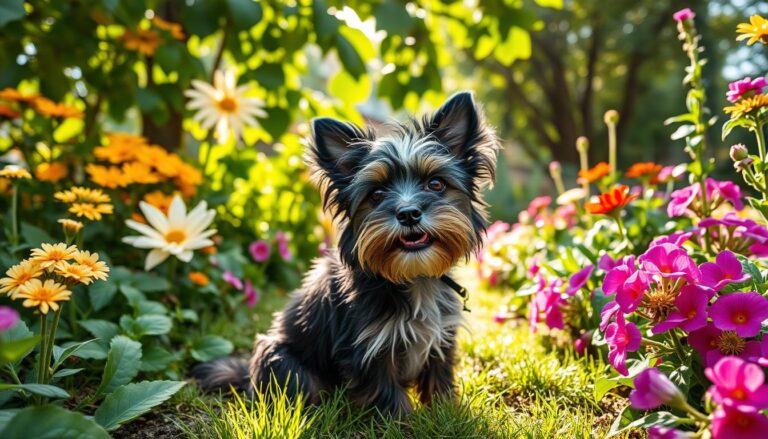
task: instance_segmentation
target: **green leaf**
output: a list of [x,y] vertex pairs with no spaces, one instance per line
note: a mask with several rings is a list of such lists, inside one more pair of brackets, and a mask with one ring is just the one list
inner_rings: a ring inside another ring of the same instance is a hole
[[633,379],[641,372],[649,367],[651,359],[649,358],[638,360],[628,360],[628,363],[632,362],[628,370],[628,375],[626,376],[619,375],[608,378],[602,377],[595,382],[594,389],[595,399],[599,401],[611,390],[620,386],[626,386],[633,387]]
[[354,47],[344,36],[337,34],[335,40],[336,44],[335,46],[340,59],[344,67],[355,79],[359,79],[361,75],[366,74],[366,67],[361,57]]
[[221,337],[212,335],[207,335],[195,340],[191,348],[191,356],[197,360],[202,362],[225,356],[232,352],[233,346],[231,342]]
[[40,407],[30,407],[20,411],[10,421],[4,430],[0,432],[0,436],[6,438],[67,439],[110,439],[106,431],[92,420],[79,413],[69,411],[59,407],[48,405]]
[[138,374],[141,361],[141,344],[123,335],[118,335],[112,339],[111,346],[108,355],[100,386],[97,390],[96,394],[110,393],[120,386],[128,383]]
[[96,339],[90,340],[70,345],[63,349],[56,346],[54,346],[54,360],[53,371],[57,370],[65,360],[92,342],[96,341]]
[[163,335],[168,333],[172,328],[172,320],[168,317],[164,315],[151,314],[149,315],[142,315],[135,319],[133,323],[133,327],[134,333],[141,336],[146,335]]
[[96,338],[97,338],[100,345],[108,347],[113,337],[119,334],[119,327],[114,323],[105,320],[94,319],[90,320],[82,320],[78,323]]
[[171,286],[168,280],[164,278],[151,273],[138,273],[131,276],[130,285],[143,292],[158,292],[167,291]]
[[0,28],[4,27],[8,23],[22,18],[25,16],[24,1],[22,0],[4,0],[0,5]]
[[53,376],[53,378],[57,378],[57,379],[65,377],[75,375],[85,369],[83,368],[67,368],[65,369],[61,369],[55,372]]
[[183,387],[186,383],[175,381],[145,381],[123,386],[115,390],[115,392],[107,396],[94,414],[94,420],[107,430],[114,430],[123,423],[142,415],[154,407],[166,401]]
[[253,0],[226,0],[230,14],[229,17],[235,30],[240,31],[249,29],[261,21],[263,14],[262,8],[260,4]]
[[7,364],[16,362],[26,357],[35,347],[39,342],[40,337],[37,336],[0,343],[0,366],[3,366]]
[[[654,425],[667,427],[671,427],[681,423],[681,419],[671,413],[663,411],[655,412],[648,415],[632,421],[625,425],[621,422],[614,422],[611,429],[606,437],[612,437],[631,429],[640,428],[646,429]],[[625,419],[625,410],[617,421]]]
[[175,360],[177,357],[161,347],[154,345],[147,347],[143,347],[143,351],[142,360],[140,368],[141,371],[152,372],[164,370],[167,366]]
[[10,390],[19,392],[22,391],[26,391],[38,395],[53,398],[60,398],[65,399],[70,397],[69,393],[59,387],[46,384],[4,384],[3,382],[0,386],[0,391]]
[[391,1],[385,1],[377,5],[373,10],[376,20],[376,25],[378,29],[384,30],[390,35],[397,35],[406,36],[410,30],[414,27],[415,21],[406,10],[403,3]]
[[20,233],[24,240],[29,246],[34,247],[39,247],[43,243],[47,243],[58,242],[55,240],[44,230],[40,228],[30,224],[22,222],[21,227]]
[[98,311],[102,309],[111,302],[117,291],[117,285],[109,279],[107,281],[95,282],[89,289],[89,296],[91,304],[95,311]]

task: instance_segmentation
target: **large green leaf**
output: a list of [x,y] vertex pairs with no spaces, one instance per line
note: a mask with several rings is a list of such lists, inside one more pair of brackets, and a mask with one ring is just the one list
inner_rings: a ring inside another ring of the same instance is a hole
[[8,23],[19,19],[24,17],[25,13],[23,0],[3,0],[0,4],[0,28],[4,26]]
[[21,360],[29,354],[39,342],[39,336],[34,336],[32,337],[26,338],[0,343],[0,366],[1,366]]
[[620,434],[628,430],[636,428],[641,428],[646,429],[655,425],[669,427],[677,425],[681,423],[681,419],[671,413],[662,411],[652,413],[642,417],[634,418],[639,412],[626,408],[612,425],[607,437],[612,437]]
[[112,340],[101,382],[96,394],[110,393],[120,386],[128,383],[138,374],[141,362],[141,344],[123,335],[117,335]]
[[38,439],[110,439],[105,430],[93,421],[78,413],[69,411],[59,407],[48,405],[40,407],[29,407],[16,414],[10,421],[4,430],[0,433],[0,437],[11,439],[33,438]]
[[240,31],[249,29],[260,21],[261,21],[263,13],[261,5],[257,2],[253,0],[226,0],[227,5],[230,13],[230,19],[235,30]]
[[95,341],[94,339],[83,342],[75,343],[67,346],[63,348],[57,347],[59,346],[54,346],[54,364],[52,369],[55,371],[62,365],[64,361],[89,344]]
[[184,386],[185,382],[171,381],[144,381],[123,386],[115,390],[112,394],[108,395],[93,415],[96,422],[108,430],[114,430],[121,424],[137,417],[164,402]]
[[160,335],[167,334],[172,329],[172,321],[168,316],[153,314],[145,315],[140,316],[134,320],[133,325],[134,333],[138,335]]
[[105,320],[95,319],[89,320],[81,320],[79,324],[95,337],[98,339],[98,343],[106,348],[108,347],[113,337],[119,334],[120,328],[114,323]]
[[194,341],[191,350],[192,357],[199,361],[207,361],[227,355],[232,352],[233,346],[231,342],[221,337],[212,335],[206,335]]
[[107,281],[95,282],[89,289],[89,296],[91,304],[95,311],[99,311],[112,301],[117,291],[117,285],[108,279]]
[[56,386],[43,384],[0,384],[0,391],[8,390],[21,392],[22,391],[27,391],[34,394],[52,398],[61,398],[65,399],[70,397],[69,393],[62,389]]

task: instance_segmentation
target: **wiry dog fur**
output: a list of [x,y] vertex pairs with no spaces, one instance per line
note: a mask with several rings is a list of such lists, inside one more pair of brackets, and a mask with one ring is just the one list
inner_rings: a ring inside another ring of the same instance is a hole
[[486,219],[481,190],[493,181],[498,142],[469,93],[459,93],[448,100],[434,115],[394,126],[394,133],[383,138],[350,124],[326,118],[313,120],[313,140],[305,156],[312,175],[323,194],[325,208],[335,216],[341,233],[338,249],[317,260],[285,310],[276,315],[270,332],[257,338],[249,367],[231,358],[198,365],[192,372],[206,389],[236,385],[251,392],[263,390],[273,379],[282,384],[289,380],[288,392],[301,392],[313,403],[321,392],[344,386],[351,399],[365,406],[375,406],[383,412],[398,415],[411,410],[406,388],[415,385],[423,402],[429,403],[435,395],[452,396],[456,330],[462,323],[462,303],[455,293],[440,279],[457,262],[480,247]]

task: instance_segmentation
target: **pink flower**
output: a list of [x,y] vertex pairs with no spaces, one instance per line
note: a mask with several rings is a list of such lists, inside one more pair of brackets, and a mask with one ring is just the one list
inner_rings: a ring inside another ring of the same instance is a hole
[[637,272],[633,255],[616,262],[615,266],[607,271],[606,275],[603,281],[602,289],[606,295],[614,294],[622,290],[626,282],[631,275]]
[[[670,201],[667,207],[667,212],[670,217],[682,216],[686,215],[690,211],[690,207],[699,195],[701,190],[700,184],[696,183],[686,187],[675,191],[670,194]],[[736,210],[741,210],[744,206],[741,200],[742,196],[740,187],[732,182],[728,181],[719,181],[709,178],[706,181],[707,196],[710,201],[717,197],[730,202]]]
[[659,275],[662,277],[675,279],[680,278],[684,278],[691,283],[698,283],[701,278],[701,272],[694,261],[682,247],[667,243],[658,245],[651,247],[642,255],[638,259],[639,264],[649,273]]
[[254,261],[258,262],[262,262],[266,261],[269,257],[271,252],[269,243],[264,240],[253,241],[249,246],[249,251]]
[[496,221],[487,228],[486,233],[486,242],[492,242],[501,235],[505,233],[510,230],[510,224],[502,221]]
[[278,231],[275,235],[276,240],[278,244],[278,252],[284,261],[290,261],[292,258],[292,253],[288,246],[289,239],[286,233],[282,231]]
[[598,262],[598,268],[606,272],[607,272],[619,265],[620,263],[619,261],[615,261],[609,254],[605,253],[600,258]]
[[542,313],[544,314],[544,321],[549,328],[560,329],[564,327],[563,315],[560,306],[562,299],[557,289],[562,285],[560,280],[554,282],[547,287],[539,290],[535,295],[529,306],[529,323],[531,332],[535,333]]
[[674,191],[670,195],[670,200],[667,209],[668,216],[670,217],[685,216],[689,207],[698,195],[701,187],[697,184],[696,184]]
[[223,280],[230,284],[233,287],[238,290],[242,290],[243,289],[243,285],[242,281],[231,272],[229,271],[225,271],[222,276]]
[[709,178],[708,178],[706,182],[709,197],[717,196],[721,197],[732,204],[736,210],[742,210],[744,207],[742,200],[741,187],[730,181],[719,181]]
[[510,313],[505,310],[501,310],[495,314],[493,318],[495,323],[502,324],[504,323],[513,317]]
[[253,308],[256,304],[260,296],[258,290],[255,289],[250,281],[251,280],[246,280],[245,285],[244,291],[243,291],[246,303],[249,308]]
[[574,342],[574,351],[577,355],[582,356],[586,353],[586,348],[589,344],[592,337],[592,331],[587,331],[577,338]]
[[732,407],[727,405],[723,405],[713,412],[711,430],[713,439],[734,439],[761,438],[765,437],[768,430],[768,418],[755,409],[742,406]]
[[674,302],[676,309],[668,314],[667,319],[654,326],[652,331],[655,335],[677,327],[689,332],[702,328],[707,325],[707,307],[709,300],[709,295],[707,291],[697,286],[688,284],[683,287]]
[[17,311],[12,308],[5,306],[0,306],[0,332],[8,330],[12,328],[18,323],[19,319],[19,315]]
[[744,359],[755,358],[761,356],[761,347],[759,342],[755,341],[747,341],[740,337],[734,331],[721,331],[709,322],[705,327],[690,333],[688,340],[689,344],[695,348],[699,353],[705,366],[710,367],[715,365],[718,360],[726,356],[737,356]]
[[599,326],[600,331],[605,332],[607,327],[613,318],[620,310],[619,304],[615,301],[610,301],[604,305],[601,311],[601,322]]
[[695,16],[695,13],[689,8],[685,8],[674,13],[673,15],[673,19],[679,22],[683,22],[688,20],[692,20]]
[[655,239],[650,243],[649,248],[655,246],[668,243],[680,247],[686,242],[693,236],[693,232],[678,231],[669,235],[661,236]]
[[723,251],[716,256],[716,263],[706,262],[700,266],[702,274],[701,284],[710,288],[718,292],[725,286],[731,283],[739,283],[744,282],[750,279],[750,275],[743,273],[743,267],[732,251]]
[[729,90],[726,94],[727,99],[732,103],[735,103],[743,97],[749,97],[758,94],[762,94],[764,88],[768,83],[764,77],[759,77],[752,80],[751,77],[746,77],[740,80],[729,83]]
[[634,378],[634,390],[629,394],[629,399],[633,408],[643,410],[648,410],[656,408],[662,405],[667,405],[675,407],[680,407],[685,402],[685,398],[678,388],[670,381],[668,377],[655,368],[649,368],[644,370]]
[[708,390],[714,402],[718,404],[725,404],[731,406],[746,406],[758,409],[768,408],[768,385],[764,384],[765,376],[760,366],[737,357],[728,356],[721,359],[714,366],[706,369],[705,374],[714,385]]
[[584,268],[573,275],[569,280],[569,285],[566,291],[566,295],[572,296],[585,286],[594,269],[594,265],[589,265]]
[[714,324],[718,329],[725,330],[732,330],[742,337],[752,337],[760,334],[761,323],[768,318],[768,299],[755,292],[738,292],[721,296],[713,303],[710,312]]
[[605,338],[609,346],[608,360],[618,372],[625,376],[629,374],[625,364],[627,352],[634,352],[640,347],[641,337],[640,331],[633,322],[626,323],[623,314],[619,313],[616,318],[616,321],[608,325],[605,334]]
[[647,429],[647,439],[692,439],[697,436],[692,432],[684,432],[668,427],[658,425],[654,425]]

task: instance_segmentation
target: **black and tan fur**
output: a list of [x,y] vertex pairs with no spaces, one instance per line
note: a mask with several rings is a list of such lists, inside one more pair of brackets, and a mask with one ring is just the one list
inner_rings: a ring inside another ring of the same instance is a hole
[[376,407],[384,413],[400,415],[412,409],[405,389],[415,386],[423,403],[429,403],[436,394],[451,397],[454,391],[453,371],[457,329],[462,325],[461,300],[441,279],[458,262],[480,247],[486,220],[481,190],[493,181],[498,142],[468,92],[451,97],[434,115],[395,126],[392,134],[382,137],[349,124],[326,118],[313,120],[313,138],[306,155],[310,171],[323,194],[325,208],[335,216],[340,232],[339,249],[317,260],[285,310],[276,315],[270,332],[257,338],[249,367],[234,359],[223,359],[197,366],[192,373],[206,389],[236,385],[253,392],[261,390],[274,379],[281,383],[292,380],[297,387],[289,386],[289,392],[300,391],[313,403],[321,392],[343,387],[359,405]]

